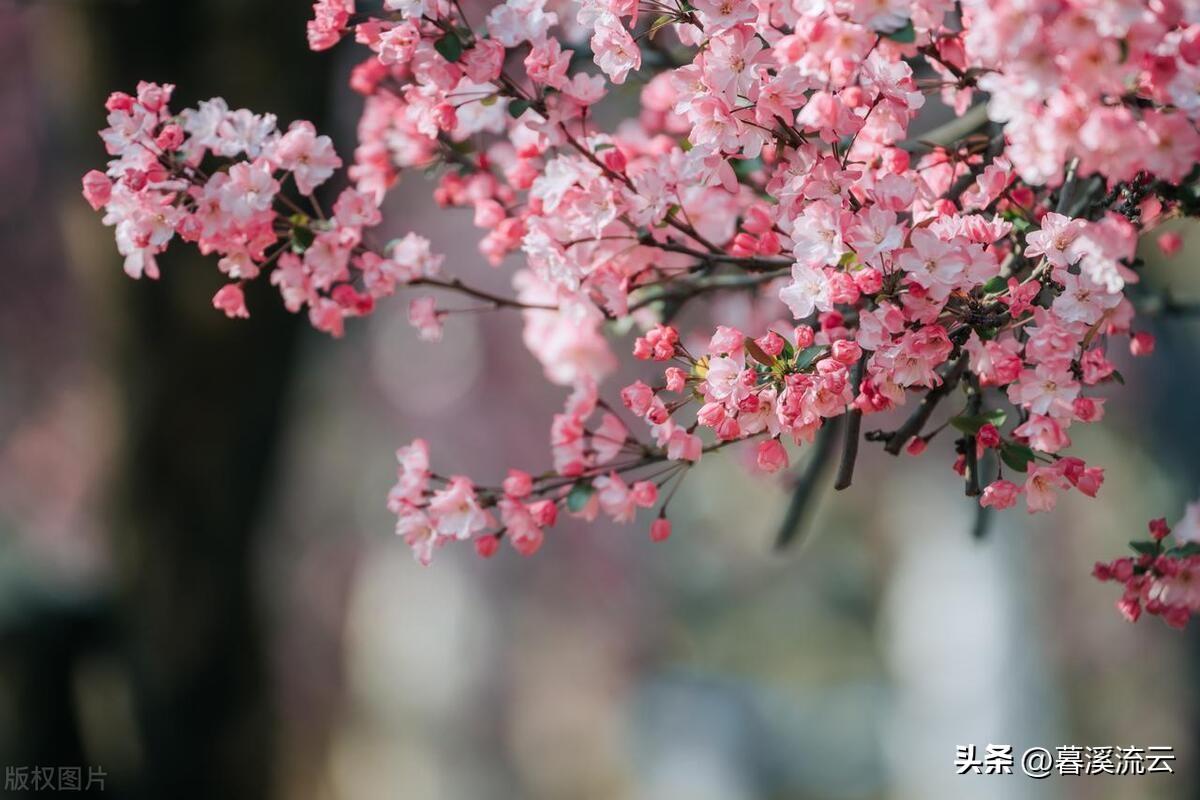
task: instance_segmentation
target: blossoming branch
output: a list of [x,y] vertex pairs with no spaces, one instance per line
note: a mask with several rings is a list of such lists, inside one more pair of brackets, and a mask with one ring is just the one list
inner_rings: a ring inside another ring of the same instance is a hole
[[[514,468],[497,486],[436,472],[422,438],[399,450],[399,479],[388,500],[400,533],[423,564],[447,542],[468,541],[488,557],[506,540],[523,555],[535,552],[561,513],[626,522],[653,508],[652,538],[670,536],[669,500],[691,466],[709,452],[749,441],[761,472],[788,468],[787,442],[810,450],[807,492],[826,460],[841,452],[834,486],[850,487],[861,442],[879,443],[890,454],[920,454],[936,435],[955,436],[954,470],[981,507],[1049,511],[1066,490],[1096,496],[1105,472],[1068,453],[1071,427],[1104,419],[1102,388],[1123,381],[1108,357],[1115,346],[1147,355],[1155,343],[1135,322],[1139,306],[1171,304],[1139,287],[1138,236],[1172,218],[1197,215],[1200,142],[1200,7],[1179,0],[1035,3],[932,0],[515,0],[481,7],[448,0],[390,0],[358,10],[353,0],[319,0],[307,33],[311,48],[324,51],[349,36],[366,50],[350,81],[365,102],[349,167],[308,121],[281,128],[272,115],[232,109],[220,98],[174,112],[170,85],[146,84],[108,99],[107,169],[84,176],[84,195],[113,228],[130,277],[159,277],[158,256],[177,238],[212,255],[227,280],[212,303],[230,317],[246,317],[243,284],[266,278],[287,306],[333,336],[400,289],[460,293],[473,305],[449,310],[434,293],[411,296],[408,317],[423,339],[438,340],[447,314],[484,308],[512,308],[524,315],[524,343],[569,398],[550,426],[551,468],[537,474]],[[373,239],[386,193],[413,170],[437,170],[436,202],[471,210],[481,253],[492,265],[514,264],[512,296],[490,293],[442,272],[442,258],[415,232],[388,243]],[[1131,620],[1145,610],[1180,626],[1200,605],[1200,595],[1185,586],[1199,560],[1190,544],[1164,545],[1165,525],[1132,558],[1097,567],[1097,577],[1126,583],[1119,607]],[[735,294],[752,299],[751,330],[719,318],[700,336],[673,325],[680,311]],[[632,325],[640,330],[631,352],[649,371],[607,402],[599,388],[618,363],[609,339]],[[916,121],[932,96],[958,118],[932,132]],[[639,102],[618,124],[605,129],[594,110],[628,108],[618,93]],[[867,426],[868,418],[904,406],[908,417],[892,430]],[[316,195],[336,175],[343,186],[327,210]],[[1162,235],[1164,253],[1179,249],[1177,235]]]

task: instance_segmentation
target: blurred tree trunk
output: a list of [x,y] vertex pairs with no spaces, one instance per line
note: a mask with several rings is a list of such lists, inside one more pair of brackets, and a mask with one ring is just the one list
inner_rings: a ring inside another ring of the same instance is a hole
[[[214,259],[203,259],[178,242],[162,261],[162,281],[122,282],[117,376],[126,435],[113,524],[118,565],[119,615],[129,653],[145,770],[137,794],[149,798],[264,798],[272,795],[273,719],[261,602],[255,578],[256,535],[274,467],[301,320],[285,312],[274,290],[261,284],[247,294],[253,318],[233,323],[211,308],[210,298],[221,283]],[[277,113],[282,125],[295,118],[314,119],[320,127],[328,109],[331,58],[307,51],[303,32],[309,4],[273,0],[163,1],[86,4],[86,35],[96,43],[97,57],[87,94],[97,116],[87,132],[102,127],[103,102],[109,90],[133,91],[138,79],[176,84],[175,109],[221,94],[232,106]],[[103,154],[97,141],[87,152],[99,162]]]

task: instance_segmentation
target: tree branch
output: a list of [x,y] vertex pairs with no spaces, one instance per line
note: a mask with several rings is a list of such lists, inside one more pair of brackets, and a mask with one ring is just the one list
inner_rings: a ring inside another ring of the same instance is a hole
[[[841,491],[851,486],[859,444],[859,440],[861,428],[862,412],[857,407],[853,407],[847,412],[842,455],[834,485],[835,490]],[[865,351],[853,369],[851,379],[853,390],[857,397],[866,360],[868,356]]]
[[816,490],[829,464],[833,451],[833,443],[838,422],[836,417],[823,425],[816,435],[812,455],[795,487],[783,520],[776,537],[776,549],[782,549],[787,546],[795,539],[801,528],[801,523],[817,495]]

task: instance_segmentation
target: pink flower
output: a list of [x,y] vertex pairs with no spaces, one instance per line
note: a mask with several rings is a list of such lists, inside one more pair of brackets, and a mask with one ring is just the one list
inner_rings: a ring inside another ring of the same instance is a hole
[[1050,511],[1055,507],[1057,499],[1056,490],[1063,489],[1068,485],[1060,470],[1055,466],[1039,466],[1030,470],[1024,488],[1029,513]]
[[758,467],[765,472],[772,473],[787,468],[789,461],[787,452],[779,440],[773,438],[762,442],[757,446],[756,459]]
[[314,5],[314,18],[307,23],[307,36],[310,49],[317,51],[326,50],[337,44],[344,32],[350,17],[354,10],[354,0],[318,0]]
[[424,497],[430,479],[428,445],[423,439],[416,439],[409,445],[396,450],[396,458],[398,463],[397,481],[388,496],[388,509],[394,513],[400,513],[402,508],[419,503]]
[[249,318],[249,313],[245,304],[244,294],[239,284],[235,283],[223,285],[214,296],[212,301],[214,308],[222,311],[230,318]]
[[447,486],[432,495],[428,509],[428,513],[439,535],[461,540],[467,539],[490,524],[489,515],[480,508],[472,482],[467,478],[460,476],[452,476]]
[[527,496],[532,492],[533,486],[532,476],[522,470],[510,469],[508,475],[503,484],[504,491],[508,495],[515,498],[522,498]]
[[108,203],[112,192],[112,181],[103,173],[96,170],[91,170],[83,177],[83,195],[94,210],[98,210]]
[[791,311],[794,318],[800,320],[808,318],[816,311],[829,311],[831,307],[829,280],[821,268],[797,264],[792,267],[792,282],[780,291],[779,296]]
[[434,342],[441,340],[443,329],[440,315],[436,308],[436,299],[432,297],[418,297],[410,301],[408,318],[411,325],[417,329],[419,336],[422,340]]
[[591,40],[591,46],[595,62],[614,84],[623,84],[629,71],[638,69],[641,65],[641,53],[636,43],[625,28],[613,18],[602,18],[597,24]]
[[1009,481],[1001,479],[993,482],[984,488],[980,498],[980,506],[985,507],[991,507],[999,510],[1011,507],[1016,503],[1017,497],[1021,491],[1019,487]]
[[1129,347],[1131,354],[1135,356],[1144,356],[1153,353],[1155,346],[1155,338],[1152,334],[1143,331],[1132,334]]
[[1181,234],[1175,231],[1169,231],[1161,234],[1157,237],[1156,242],[1160,250],[1164,256],[1169,257],[1173,256],[1181,250],[1183,245],[1183,238]]
[[493,8],[486,19],[487,28],[492,37],[505,47],[510,48],[515,47],[524,41],[537,42],[545,37],[549,28],[557,22],[557,14],[544,11],[545,0],[507,0],[507,2]]
[[651,524],[650,531],[650,537],[652,541],[659,542],[667,540],[671,534],[671,523],[666,517],[659,517]]
[[427,566],[431,563],[434,549],[441,544],[443,540],[430,522],[429,518],[421,511],[414,509],[408,509],[399,517],[396,527],[396,534],[402,537],[407,545],[411,548],[415,559],[422,565]]
[[268,158],[275,167],[292,173],[299,191],[305,195],[311,195],[317,186],[325,182],[343,164],[333,149],[332,142],[328,136],[317,135],[311,122],[297,120],[275,144]]
[[1072,247],[1075,241],[1086,228],[1086,221],[1067,217],[1058,213],[1048,212],[1041,221],[1041,230],[1030,232],[1026,237],[1025,255],[1030,258],[1042,256],[1054,267],[1066,267],[1078,261],[1082,254]]

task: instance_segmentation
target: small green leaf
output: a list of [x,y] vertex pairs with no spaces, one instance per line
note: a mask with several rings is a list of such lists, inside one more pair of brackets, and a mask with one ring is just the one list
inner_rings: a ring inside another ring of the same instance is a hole
[[1006,465],[1019,472],[1026,472],[1030,463],[1035,460],[1035,453],[1027,446],[1006,442],[1001,445],[1000,455]]
[[509,115],[515,119],[520,117],[531,105],[529,101],[521,98],[516,98],[511,100],[507,108]]
[[462,43],[455,33],[448,33],[435,42],[434,46],[436,51],[449,62],[456,62],[461,58],[463,51]]
[[795,369],[798,371],[804,371],[810,368],[815,362],[819,358],[826,352],[825,346],[814,345],[803,350],[796,356]]
[[1159,543],[1154,541],[1130,541],[1129,546],[1135,551],[1144,555],[1157,555],[1159,552]]
[[497,103],[498,99],[497,95],[492,94],[485,97],[480,100],[480,104],[486,107],[494,106]]
[[1169,555],[1181,557],[1187,557],[1200,555],[1200,542],[1193,541],[1180,545],[1171,548],[1167,551]]
[[1118,383],[1123,386],[1125,385],[1125,380],[1122,374],[1117,370],[1113,370],[1112,375],[1113,379]]
[[995,409],[976,415],[963,415],[951,419],[950,424],[959,430],[970,435],[975,435],[986,424],[991,424],[997,427],[1002,426],[1006,419],[1006,413],[1000,409]]
[[567,496],[567,507],[572,513],[577,513],[583,510],[595,492],[594,487],[589,483],[576,483]]
[[293,252],[298,253],[303,253],[312,245],[315,238],[314,232],[308,227],[293,226],[290,235],[290,241]]
[[916,38],[916,32],[912,20],[906,20],[905,26],[884,34],[885,37],[900,43],[913,43]]
[[1004,277],[997,275],[984,284],[982,288],[985,294],[992,294],[1004,290],[1008,284]]
[[615,147],[613,143],[603,142],[598,144],[593,147],[593,152],[596,153],[602,152]]

